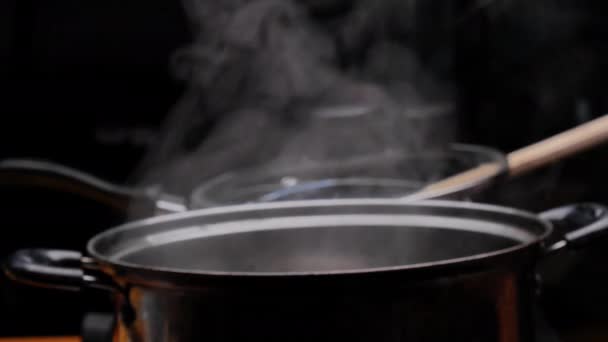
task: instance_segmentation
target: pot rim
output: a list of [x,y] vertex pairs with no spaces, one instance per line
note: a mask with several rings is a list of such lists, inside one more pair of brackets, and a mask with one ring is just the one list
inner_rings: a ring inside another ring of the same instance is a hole
[[[305,163],[296,167],[282,165],[269,168],[265,167],[254,167],[235,170],[218,175],[205,182],[198,185],[190,192],[188,200],[191,208],[194,210],[216,206],[235,205],[235,203],[214,198],[211,194],[224,186],[231,191],[239,188],[237,187],[231,188],[230,184],[249,183],[242,180],[247,178],[252,185],[256,183],[251,181],[276,181],[286,176],[297,176],[302,172],[338,169],[348,169],[348,167],[338,163],[326,163],[320,164],[311,160],[310,164]],[[419,197],[415,193],[403,194],[402,198],[411,198],[421,200],[439,199],[448,196],[454,196],[473,192],[498,180],[508,172],[508,162],[504,153],[497,149],[487,146],[462,143],[451,143],[447,149],[432,151],[431,156],[445,156],[446,159],[451,156],[473,155],[477,156],[479,164],[493,164],[497,167],[492,173],[480,179],[472,180],[464,184],[460,184],[426,193],[424,197]],[[393,161],[410,158],[419,158],[423,156],[415,154],[407,155],[397,150],[378,155],[363,155],[348,161],[353,165],[359,166],[376,162]],[[400,182],[404,185],[409,184],[412,188],[416,187],[421,188],[427,185],[423,181],[406,179],[398,177],[378,177],[378,181],[387,180]],[[266,188],[270,186],[276,187],[271,192],[281,191],[280,184],[265,184]],[[350,179],[367,178],[355,175],[337,179]],[[311,180],[315,182],[326,180],[333,177],[322,177]],[[256,203],[269,201],[261,201],[257,199],[251,199]],[[366,177],[373,180],[375,177]],[[285,200],[289,201],[300,201],[298,200]]]
[[[245,204],[201,209],[149,218],[130,222],[99,233],[87,242],[87,252],[95,264],[113,276],[121,274],[128,277],[130,282],[132,276],[144,282],[150,281],[163,282],[168,281],[172,284],[183,281],[190,282],[199,276],[202,280],[217,279],[274,279],[278,278],[287,279],[308,277],[312,276],[317,279],[366,275],[376,275],[394,273],[443,272],[448,268],[458,268],[465,269],[470,266],[477,267],[493,263],[498,258],[508,257],[519,251],[538,245],[552,233],[553,228],[551,223],[530,212],[518,209],[488,204],[441,200],[423,200],[411,202],[391,199],[332,199],[326,200],[288,201],[281,202]],[[139,229],[151,225],[176,222],[186,219],[207,216],[254,212],[262,210],[350,206],[370,206],[402,206],[428,208],[452,209],[489,215],[496,215],[533,222],[541,228],[541,232],[534,234],[534,238],[503,249],[468,256],[437,261],[383,267],[309,272],[242,272],[187,270],[149,266],[117,260],[98,251],[98,244],[104,239],[123,231]]]

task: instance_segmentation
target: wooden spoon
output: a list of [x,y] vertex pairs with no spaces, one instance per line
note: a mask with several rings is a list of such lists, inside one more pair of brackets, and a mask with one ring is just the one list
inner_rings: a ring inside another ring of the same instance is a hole
[[[556,135],[536,143],[512,152],[507,155],[507,169],[509,177],[515,177],[560,160],[600,144],[608,140],[608,114]],[[487,163],[429,185],[413,195],[404,197],[408,199],[419,199],[432,197],[436,194],[445,192],[451,189],[465,186],[476,183],[494,175],[503,165],[496,163]]]

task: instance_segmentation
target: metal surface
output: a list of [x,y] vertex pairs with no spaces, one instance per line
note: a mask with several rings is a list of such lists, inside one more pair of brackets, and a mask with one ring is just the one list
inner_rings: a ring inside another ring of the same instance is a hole
[[[48,252],[23,251],[8,261],[7,272],[16,280],[39,283],[49,276],[48,286],[56,286],[62,272],[70,275],[64,280],[72,282],[72,272],[81,272],[82,286],[98,286],[112,291],[117,309],[115,341],[241,341],[247,339],[274,341],[457,341],[533,342],[534,329],[533,306],[537,286],[535,269],[539,256],[546,255],[544,243],[551,231],[550,219],[569,225],[581,241],[587,241],[607,231],[606,208],[593,204],[571,206],[548,212],[540,216],[508,208],[459,202],[431,201],[407,204],[394,200],[368,199],[265,203],[207,209],[158,217],[131,223],[99,234],[90,241],[86,259],[74,252],[70,261],[33,258],[34,265],[24,266],[23,255],[53,256]],[[304,244],[300,247],[288,243],[291,234]],[[323,251],[321,238],[326,238],[331,248]],[[395,237],[398,248],[389,246]],[[385,239],[381,244],[373,241],[379,237]],[[41,271],[36,265],[49,266]],[[279,235],[264,236],[260,232]]]
[[608,216],[606,212],[606,208],[602,206],[591,204],[585,204],[577,206],[565,206],[547,211],[541,214],[541,218],[571,227],[574,226],[585,227],[566,233],[563,237],[546,248],[548,252],[552,253],[568,247],[574,248],[583,247],[592,239],[596,238],[596,235],[600,235],[604,233],[605,228],[608,224]]
[[81,253],[75,251],[32,249],[26,249],[15,252],[10,259],[10,264],[7,272],[9,277],[15,279],[21,279],[30,284],[66,289],[78,289],[82,284],[83,274],[80,268]]
[[371,287],[343,286],[339,288],[295,288],[288,286],[282,289],[233,289],[165,290],[136,285],[129,288],[118,328],[118,341],[192,341],[233,342],[247,340],[282,341],[344,341],[379,342],[424,341],[503,342],[530,341],[533,330],[529,304],[533,280],[529,277],[530,271],[520,264],[505,270],[431,280],[424,282],[390,282],[382,281]]
[[436,263],[451,264],[508,252],[536,243],[551,231],[549,226],[532,215],[514,210],[479,204],[435,201],[415,203],[402,203],[397,200],[375,199],[355,200],[324,200],[254,204],[214,208],[166,216],[129,224],[105,232],[93,238],[88,245],[90,256],[111,264],[165,271],[204,274],[310,274],[358,272],[387,269],[401,269],[431,266]]

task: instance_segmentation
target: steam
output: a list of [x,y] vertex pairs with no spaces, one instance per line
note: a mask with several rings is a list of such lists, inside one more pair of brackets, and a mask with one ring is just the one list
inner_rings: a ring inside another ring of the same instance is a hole
[[188,83],[188,90],[176,105],[164,127],[165,136],[144,165],[146,183],[161,183],[168,192],[186,194],[203,181],[229,170],[260,165],[291,165],[346,161],[359,156],[393,153],[414,154],[450,143],[453,137],[451,117],[454,107],[451,85],[422,61],[407,39],[415,23],[415,7],[411,1],[273,0],[190,0],[185,3],[195,38],[191,45],[175,54],[173,64],[176,75]]

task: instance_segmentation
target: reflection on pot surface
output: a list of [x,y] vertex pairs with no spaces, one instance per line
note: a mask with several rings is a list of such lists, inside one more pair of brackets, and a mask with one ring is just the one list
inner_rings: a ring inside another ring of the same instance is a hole
[[[508,208],[462,202],[440,201],[421,201],[409,203],[393,199],[333,200],[289,201],[210,208],[137,221],[98,234],[89,241],[86,258],[77,252],[35,249],[18,251],[10,259],[5,271],[11,278],[31,284],[71,289],[91,286],[111,291],[116,304],[118,341],[239,341],[246,339],[280,341],[341,340],[368,341],[466,341],[529,342],[534,334],[532,312],[536,287],[536,262],[571,246],[582,246],[608,230],[608,209],[595,204],[567,206],[536,215]],[[569,226],[572,232],[551,236],[553,222]]]

